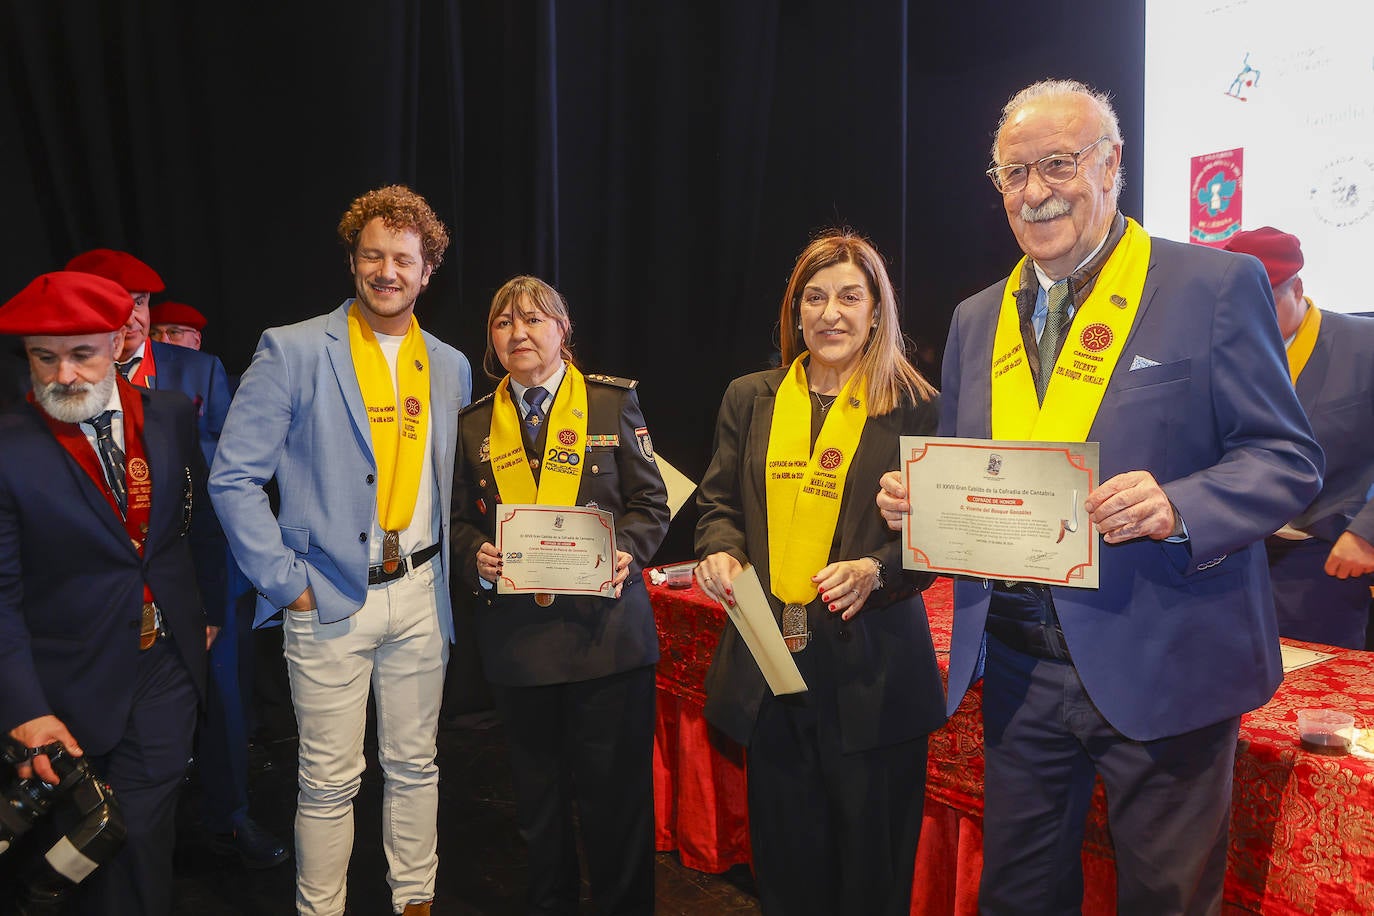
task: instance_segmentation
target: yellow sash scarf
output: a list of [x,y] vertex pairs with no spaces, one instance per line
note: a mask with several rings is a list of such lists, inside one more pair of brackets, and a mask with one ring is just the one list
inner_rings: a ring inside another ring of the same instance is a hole
[[569,363],[547,418],[546,450],[537,487],[525,450],[519,414],[509,396],[510,376],[503,377],[494,394],[490,433],[491,467],[502,499],[509,503],[571,506],[576,504],[581,479],[586,438],[588,403],[586,385],[582,372]]
[[405,530],[411,523],[424,461],[426,418],[430,402],[428,377],[424,374],[427,363],[427,351],[417,323],[413,317],[398,354],[395,380],[375,335],[354,303],[348,314],[350,353],[369,421],[370,436],[377,469],[378,520],[383,530],[394,533]]
[[857,373],[845,384],[827,414],[813,449],[810,443],[811,416],[810,391],[802,361],[809,355],[804,352],[794,361],[776,396],[766,459],[765,484],[769,537],[769,553],[772,593],[785,603],[805,605],[817,595],[811,577],[827,563],[839,516],[845,481],[867,419],[865,379]]
[[1321,311],[1311,302],[1310,298],[1303,297],[1308,307],[1291,343],[1287,349],[1287,357],[1291,380],[1295,385],[1313,351],[1318,336],[1321,320]]
[[1016,299],[1025,259],[1013,270],[1007,284],[997,325],[991,367],[992,433],[995,439],[1054,441],[1085,441],[1139,308],[1150,259],[1150,237],[1138,224],[1128,218],[1126,231],[1103,267],[1089,298],[1080,306],[1055,365],[1042,406],[1036,402],[1035,383],[1024,348]]

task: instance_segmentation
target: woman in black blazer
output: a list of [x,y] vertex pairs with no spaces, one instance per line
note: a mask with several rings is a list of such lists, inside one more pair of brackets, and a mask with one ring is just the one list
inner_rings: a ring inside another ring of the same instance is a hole
[[774,698],[734,625],[727,623],[707,677],[706,718],[747,748],[751,846],[765,913],[873,916],[907,913],[922,809],[927,735],[944,722],[943,691],[919,589],[930,583],[902,573],[899,540],[873,508],[873,495],[882,472],[898,464],[898,436],[936,432],[936,392],[906,360],[894,294],[882,258],[866,239],[834,230],[815,239],[797,258],[780,310],[782,368],[746,375],[730,384],[719,412],[713,459],[698,492],[697,583],[723,605],[734,601],[731,583],[746,564],[754,564],[778,624],[810,689],[802,694]]

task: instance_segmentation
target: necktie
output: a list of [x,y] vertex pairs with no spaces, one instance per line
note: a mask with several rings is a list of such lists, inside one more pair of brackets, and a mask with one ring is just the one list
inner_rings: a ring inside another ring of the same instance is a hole
[[537,386],[527,389],[522,397],[528,406],[528,410],[523,421],[531,443],[537,440],[539,429],[544,419],[542,406],[549,396],[549,392],[542,387]]
[[140,363],[142,358],[143,357],[134,357],[123,363],[117,363],[116,366],[121,375],[127,380]]
[[1039,370],[1036,380],[1037,399],[1042,402],[1064,339],[1068,324],[1067,307],[1069,296],[1069,280],[1065,278],[1054,283],[1047,292],[1048,312],[1045,323],[1039,342]]
[[96,431],[96,439],[97,451],[101,459],[105,474],[122,516],[126,515],[127,505],[127,497],[125,475],[125,454],[115,442],[112,433],[112,418],[115,411],[107,410],[89,420]]

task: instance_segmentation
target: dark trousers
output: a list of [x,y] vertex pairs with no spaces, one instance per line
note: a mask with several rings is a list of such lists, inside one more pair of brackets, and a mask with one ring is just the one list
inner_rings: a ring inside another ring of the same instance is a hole
[[1296,541],[1271,536],[1266,542],[1270,576],[1277,614],[1280,636],[1353,649],[1364,649],[1370,608],[1370,587],[1374,582],[1374,575],[1339,579],[1326,574],[1324,569],[1332,544],[1318,538]]
[[245,592],[253,594],[252,585],[240,574],[230,558],[230,592],[235,596],[226,602],[224,625],[210,649],[206,715],[199,730],[197,745],[197,773],[201,785],[204,827],[213,832],[228,832],[239,826],[248,814],[247,750],[253,679],[252,603],[237,600]]
[[765,694],[747,752],[747,783],[751,848],[763,913],[779,916],[904,916],[909,912],[915,856],[923,808],[927,743],[926,737],[850,754],[842,754],[835,694],[810,672],[808,694],[779,698]]
[[578,914],[580,879],[573,815],[574,803],[587,861],[592,897],[597,913],[618,916],[651,916],[654,910],[654,814],[652,753],[656,708],[655,668],[651,665],[587,681],[535,687],[497,686],[493,690],[509,748],[519,830],[528,847],[530,866],[529,913],[534,914]]
[[1239,718],[1232,718],[1182,735],[1146,742],[1129,740],[1110,726],[1090,700],[1071,663],[1017,653],[989,635],[983,694],[986,763],[985,786],[984,864],[978,905],[983,914],[1079,914],[1083,891],[1081,847],[1096,774],[1102,777],[1106,790],[1109,824],[1117,861],[1118,912],[1130,916],[1220,913],[1227,849],[1231,791]]
[[126,823],[127,839],[124,849],[82,883],[74,901],[74,912],[96,916],[162,916],[171,912],[172,876],[176,801],[186,773],[197,710],[197,697],[191,678],[170,641],[160,640],[141,655],[134,703],[121,740],[110,752],[89,758],[94,770],[113,788]]

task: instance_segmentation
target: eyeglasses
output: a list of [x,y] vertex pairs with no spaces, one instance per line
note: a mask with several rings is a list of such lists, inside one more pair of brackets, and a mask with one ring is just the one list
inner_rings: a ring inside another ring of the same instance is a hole
[[1090,150],[1110,137],[1104,135],[1076,152],[1051,154],[1031,163],[1010,164],[991,168],[986,171],[994,186],[1003,194],[1017,193],[1026,186],[1032,168],[1038,171],[1045,184],[1056,185],[1070,181],[1076,176],[1081,158]]

